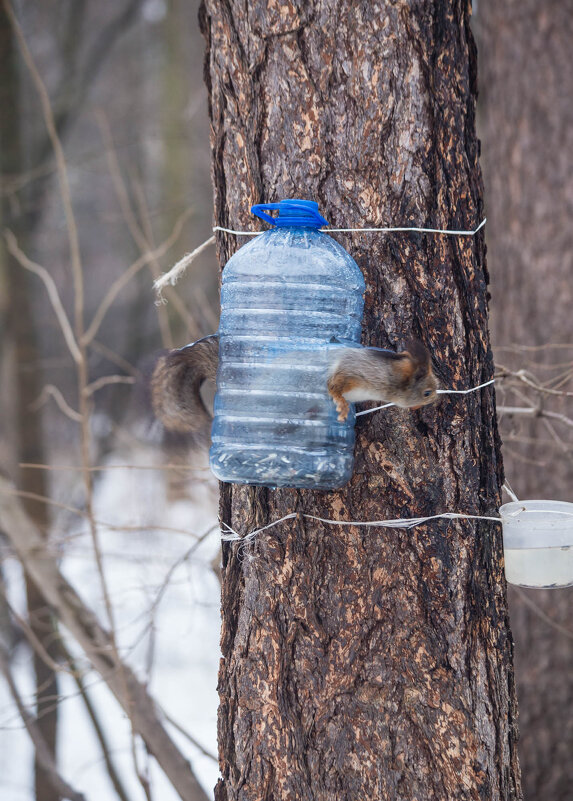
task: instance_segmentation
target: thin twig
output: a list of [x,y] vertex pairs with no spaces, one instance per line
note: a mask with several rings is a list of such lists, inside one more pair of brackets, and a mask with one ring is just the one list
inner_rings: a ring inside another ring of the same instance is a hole
[[50,783],[56,792],[64,799],[71,801],[86,801],[85,796],[71,787],[65,779],[60,775],[46,743],[37,724],[36,720],[26,707],[20,695],[10,670],[8,658],[4,648],[0,645],[0,667],[23,722],[34,746],[36,759],[43,769]]
[[89,718],[94,730],[101,749],[108,774],[120,801],[129,801],[129,797],[115,766],[103,727],[100,721],[95,707],[91,700],[91,698],[84,680],[84,672],[80,670],[78,665],[73,657],[62,643],[61,647],[65,657],[69,664],[72,670],[72,674],[86,709]]
[[22,267],[37,275],[43,282],[48,294],[48,296],[65,339],[67,345],[74,360],[78,364],[81,360],[81,353],[72,330],[70,322],[64,309],[55,283],[48,271],[42,266],[30,260],[19,247],[15,235],[10,231],[6,229],[5,236],[8,250],[16,259]]
[[[88,469],[93,472],[100,472],[108,470],[126,469],[135,470],[182,470],[207,474],[211,472],[208,467],[199,467],[182,464],[167,463],[160,465],[117,464],[90,466]],[[34,469],[40,469],[48,471],[77,471],[81,469],[81,465],[51,465],[31,463],[19,463],[19,468]]]
[[138,272],[152,261],[163,256],[172,246],[179,237],[184,224],[190,213],[188,208],[178,218],[169,237],[155,249],[143,254],[124,271],[112,285],[103,299],[83,337],[83,344],[89,344],[96,335],[107,312],[120,292]]
[[517,586],[514,586],[514,590],[528,607],[542,620],[556,630],[568,638],[573,640],[573,632],[550,618],[530,597],[524,590]]
[[[133,531],[137,532],[150,531],[161,531],[186,535],[199,539],[203,536],[196,534],[190,530],[160,525],[146,526],[139,525],[135,526],[116,525],[94,518],[94,523],[99,527],[112,531]],[[21,498],[39,501],[58,509],[69,512],[79,517],[89,519],[88,513],[80,508],[58,502],[46,496],[36,493],[14,489],[6,489],[6,493]]]
[[548,464],[547,460],[543,461],[528,458],[518,451],[514,449],[508,447],[505,443],[508,440],[504,440],[504,451],[507,455],[511,455],[512,457],[525,464],[531,465],[540,468],[546,468]]
[[218,757],[208,750],[191,735],[187,730],[165,711],[164,707],[160,706],[161,711],[166,721],[184,736],[196,748],[203,754],[218,764]]
[[564,372],[552,378],[549,383],[551,383],[553,389],[557,389],[562,386],[566,384],[570,381],[573,376],[573,370],[569,369]]
[[499,380],[507,378],[512,378],[524,383],[538,392],[546,394],[564,397],[573,397],[573,392],[552,389],[538,383],[534,376],[529,375],[526,370],[521,369],[517,371],[512,371],[507,368],[502,366],[497,366],[496,377]]
[[72,671],[64,665],[55,661],[50,655],[25,618],[24,618],[15,610],[8,597],[2,585],[0,585],[0,592],[10,614],[23,632],[26,639],[34,651],[51,670],[55,672],[64,672],[69,673]]
[[103,569],[103,562],[99,545],[97,527],[93,518],[93,490],[91,473],[85,469],[89,464],[89,455],[91,450],[90,407],[89,398],[85,391],[88,381],[88,371],[86,345],[84,338],[84,285],[78,233],[72,204],[67,166],[61,141],[59,137],[49,96],[44,83],[28,47],[19,24],[8,1],[5,0],[5,6],[19,43],[23,58],[39,95],[44,121],[54,153],[66,221],[74,289],[75,331],[77,343],[76,361],[81,423],[81,435],[82,473],[86,496],[86,515],[89,520],[96,564],[107,614],[111,629],[110,635],[111,645],[119,661],[119,656],[114,635],[114,615]]
[[72,206],[68,174],[62,145],[58,134],[51,104],[47,90],[28,47],[21,28],[9,2],[5,0],[5,7],[15,33],[18,40],[22,56],[39,96],[44,120],[48,134],[55,156],[69,242],[72,272],[75,290],[74,295],[76,329],[80,331],[82,327],[83,303],[83,277],[80,254],[78,233]]
[[90,344],[92,349],[93,350],[99,353],[118,367],[136,378],[140,377],[140,370],[133,365],[122,356],[111,349],[99,341],[94,339]]
[[200,536],[186,552],[175,560],[167,572],[153,602],[146,613],[152,616],[155,614],[176,570],[192,556],[211,533],[219,528],[219,524],[217,523],[210,527]]
[[526,415],[532,417],[548,418],[556,420],[570,427],[573,427],[573,419],[561,414],[536,407],[518,407],[498,406],[497,409],[498,413],[504,413],[510,415]]
[[[153,247],[153,241],[149,224],[146,235],[136,220],[121,171],[107,116],[100,110],[96,115],[101,135],[104,142],[109,171],[122,214],[132,237],[142,253],[149,252]],[[158,309],[159,324],[164,348],[173,348],[174,344],[170,328],[168,317],[163,309]],[[154,279],[161,272],[157,259],[152,259],[149,264]]]
[[114,384],[127,384],[132,385],[136,383],[136,379],[131,376],[126,376],[112,375],[110,376],[104,376],[97,379],[86,386],[85,391],[88,396],[90,396],[103,387]]
[[144,739],[147,748],[156,759],[181,797],[209,801],[191,770],[189,763],[176,746],[162,724],[152,698],[130,668],[119,657],[110,632],[103,628],[93,611],[87,606],[61,572],[56,558],[45,551],[40,534],[15,497],[13,489],[6,480],[0,477],[0,524],[27,572],[63,624],[84,650],[95,669],[104,677],[109,687],[129,716],[134,731]]
[[548,343],[536,346],[516,344],[508,345],[502,345],[496,346],[496,350],[506,350],[519,352],[524,351],[529,351],[536,352],[554,349],[569,349],[573,350],[573,343],[569,342],[570,343]]
[[68,404],[60,390],[54,385],[49,384],[44,386],[40,395],[30,407],[30,411],[38,411],[51,396],[54,399],[58,407],[67,417],[75,422],[82,422],[81,415]]
[[[538,437],[530,437],[508,433],[505,433],[503,437],[504,444],[507,442],[512,442],[527,445],[541,445],[549,447],[557,446],[553,439],[550,439]],[[559,445],[561,450],[563,445],[563,441],[560,441]],[[567,451],[571,451],[571,446],[567,447]]]
[[570,455],[569,450],[570,450],[562,438],[558,435],[550,421],[543,417],[541,421],[549,432],[556,446],[560,449],[564,456],[569,457]]

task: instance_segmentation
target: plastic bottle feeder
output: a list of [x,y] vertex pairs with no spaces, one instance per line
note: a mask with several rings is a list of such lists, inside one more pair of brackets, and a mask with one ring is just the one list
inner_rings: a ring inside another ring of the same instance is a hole
[[502,522],[506,578],[508,582],[519,586],[535,588],[559,588],[573,585],[573,503],[545,500],[527,500],[508,503],[499,508]]
[[[329,490],[343,486],[352,476],[355,414],[353,405],[346,421],[338,422],[336,409],[327,389],[327,375],[332,344],[360,347],[365,284],[360,268],[338,242],[319,230],[326,223],[314,201],[292,199],[254,206],[251,211],[274,226],[239,249],[227,263],[222,275],[219,356],[210,459],[211,470],[221,481],[279,487],[306,487]],[[278,211],[278,216],[272,217],[268,211]]]

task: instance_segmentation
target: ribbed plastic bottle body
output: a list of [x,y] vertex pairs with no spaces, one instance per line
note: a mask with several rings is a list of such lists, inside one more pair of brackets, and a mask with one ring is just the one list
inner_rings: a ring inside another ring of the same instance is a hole
[[286,227],[271,229],[240,249],[229,261],[223,272],[219,334],[219,364],[210,457],[211,469],[223,481],[264,485],[333,489],[346,483],[352,474],[354,437],[354,408],[344,423],[338,421],[334,404],[327,390],[327,372],[335,338],[339,343],[359,344],[363,307],[364,279],[356,263],[337,242],[314,228]]

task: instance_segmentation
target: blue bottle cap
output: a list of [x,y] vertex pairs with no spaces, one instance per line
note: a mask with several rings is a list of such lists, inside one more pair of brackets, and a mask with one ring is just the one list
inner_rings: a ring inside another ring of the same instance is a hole
[[[299,226],[318,228],[329,224],[318,212],[318,204],[314,201],[295,199],[282,200],[278,203],[262,204],[252,205],[251,212],[276,227]],[[265,212],[274,210],[278,210],[278,216],[274,217]]]

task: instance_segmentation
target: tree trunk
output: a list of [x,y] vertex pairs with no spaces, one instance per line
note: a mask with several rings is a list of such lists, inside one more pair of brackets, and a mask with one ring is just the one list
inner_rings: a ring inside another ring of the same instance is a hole
[[[242,548],[225,547],[219,728],[221,773],[216,800],[308,799],[518,799],[521,795],[516,746],[516,710],[499,525],[486,522],[438,520],[409,530],[331,526],[300,517],[266,530]],[[217,224],[238,228],[253,227],[248,210],[251,203],[291,197],[314,198],[335,227],[399,225],[472,229],[483,218],[482,190],[475,125],[476,59],[467,4],[448,2],[397,4],[338,2],[275,4],[205,1],[201,16],[206,39]],[[430,515],[450,510],[485,516],[497,513],[502,470],[495,419],[494,393],[491,387],[469,396],[450,396],[439,405],[414,412],[391,408],[358,421],[355,474],[347,488],[329,493],[222,485],[221,520],[243,534],[293,511],[355,522]],[[484,245],[482,233],[473,238],[404,234],[337,234],[363,271],[367,282],[363,344],[401,349],[412,334],[428,343],[443,387],[468,388],[492,377],[493,363],[488,341]],[[239,245],[225,234],[217,242],[222,265]]]
[[[45,464],[41,415],[30,410],[39,396],[43,385],[41,372],[36,325],[32,311],[32,278],[5,249],[2,241],[0,256],[0,307],[5,314],[1,331],[0,371],[6,386],[12,394],[15,426],[6,436],[12,446],[13,469],[19,476],[20,489],[41,499],[47,496],[46,473],[41,470],[20,470],[18,463]],[[18,113],[21,103],[16,45],[12,27],[4,9],[0,5],[0,48],[5,64],[0,82],[0,108],[12,110],[9,114],[3,113],[0,125],[0,174],[15,177],[26,172]],[[33,657],[36,687],[36,723],[51,758],[55,761],[58,723],[58,681],[55,671],[35,651]],[[57,633],[52,614],[36,586],[27,579],[27,599],[30,627],[49,655],[57,660]],[[6,195],[1,199],[0,220],[2,227],[11,230],[21,242],[32,233],[33,226],[19,210],[17,200]],[[51,784],[50,775],[37,758],[35,764],[35,798],[39,801],[58,801],[60,794]],[[23,504],[40,531],[46,533],[49,521],[46,503],[28,498]]]
[[[553,361],[570,364],[573,357],[573,286],[571,281],[573,257],[573,177],[570,164],[573,147],[573,77],[570,67],[573,20],[571,4],[553,0],[498,3],[486,0],[481,4],[477,21],[484,89],[481,118],[487,203],[489,219],[487,235],[493,287],[492,336],[497,359],[515,369],[527,367],[529,358],[535,359],[534,373],[544,379],[557,373],[544,371]],[[512,591],[509,596],[512,622],[516,641],[516,677],[520,704],[521,752],[525,798],[569,801],[573,782],[573,721],[570,713],[573,703],[573,642],[564,629],[571,631],[570,614],[573,588],[557,591]],[[573,467],[570,450],[564,453],[538,441],[548,437],[542,419],[522,426],[520,434],[531,439],[526,445],[507,443],[506,458],[507,476],[520,498],[551,498],[572,501]],[[508,350],[507,346],[536,347],[567,342],[570,348],[530,352]],[[565,406],[548,397],[544,405],[571,416],[571,398]],[[539,459],[548,465],[540,470]]]

